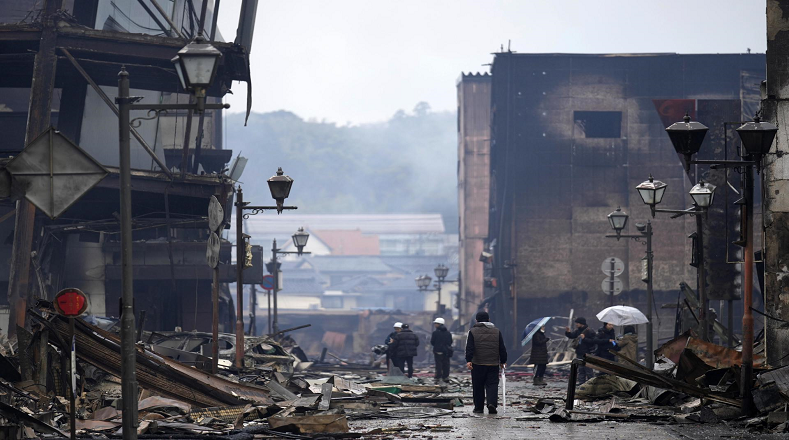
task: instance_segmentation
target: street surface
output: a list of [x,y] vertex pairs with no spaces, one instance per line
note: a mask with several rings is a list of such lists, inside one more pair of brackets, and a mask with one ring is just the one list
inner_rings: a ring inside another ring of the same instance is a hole
[[[460,397],[464,406],[455,408],[454,414],[439,417],[400,419],[382,419],[349,421],[351,432],[366,432],[379,427],[389,434],[386,438],[479,439],[548,439],[575,440],[636,439],[786,439],[786,435],[749,432],[741,427],[741,423],[681,424],[670,421],[649,422],[641,421],[604,421],[590,420],[561,423],[548,421],[548,414],[537,414],[530,409],[541,398],[555,399],[558,406],[563,407],[567,384],[560,378],[545,377],[549,384],[545,387],[534,387],[529,376],[507,378],[507,393],[508,399],[506,412],[500,404],[498,415],[480,415],[472,413],[471,389],[468,374],[454,373],[451,378],[461,379],[462,386],[450,386],[447,393],[442,393],[441,397]],[[588,404],[582,403],[577,409],[594,411],[593,405],[599,407],[604,401]],[[426,383],[432,383],[432,377],[420,375]],[[406,429],[393,432],[386,429]]]

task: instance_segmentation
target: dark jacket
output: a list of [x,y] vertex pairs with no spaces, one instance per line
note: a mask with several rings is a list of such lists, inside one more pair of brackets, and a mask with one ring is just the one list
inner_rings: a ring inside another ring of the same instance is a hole
[[453,344],[452,335],[447,329],[444,325],[440,325],[436,330],[434,330],[431,336],[430,344],[433,346],[433,353],[438,354],[448,354],[449,351]]
[[[638,341],[638,335],[631,333],[627,333],[620,338],[617,342],[621,354],[626,357],[634,361],[638,361],[637,357]],[[625,365],[630,365],[630,363],[626,361],[619,357],[618,362]]]
[[507,353],[501,332],[490,322],[481,322],[474,325],[468,334],[465,357],[467,362],[480,365],[487,365],[489,366],[503,364],[507,363]]
[[608,330],[604,327],[601,327],[598,331],[596,336],[588,342],[596,344],[597,348],[595,352],[596,356],[607,359],[612,361],[616,361],[616,356],[609,352],[609,350],[619,351],[619,346],[609,342],[616,339],[615,329]]
[[393,341],[398,332],[394,331],[393,331],[386,337],[385,344],[388,348],[387,347],[387,352],[386,354],[391,357],[392,357],[392,351]]
[[595,350],[595,344],[590,340],[595,338],[595,333],[587,325],[571,332],[566,332],[565,334],[568,338],[573,339],[579,338],[580,334],[584,334],[584,339],[579,339],[578,344],[575,350],[577,357],[582,359],[587,353],[593,353]]
[[417,348],[419,345],[419,337],[409,329],[404,329],[395,336],[390,355],[395,358],[401,358],[414,357],[418,355]]
[[547,346],[548,339],[543,331],[539,330],[533,335],[532,342],[532,348],[530,357],[528,362],[535,365],[546,364],[549,362]]

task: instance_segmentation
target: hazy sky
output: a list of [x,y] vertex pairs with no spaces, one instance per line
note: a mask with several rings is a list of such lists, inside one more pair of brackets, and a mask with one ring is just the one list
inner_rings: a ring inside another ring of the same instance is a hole
[[[657,52],[696,53],[743,53],[749,48],[754,52],[766,52],[765,2],[761,0],[526,0],[514,1],[472,0],[260,0],[252,51],[253,111],[290,110],[302,117],[347,124],[386,120],[399,109],[411,110],[418,101],[426,101],[436,110],[454,110],[456,106],[455,83],[461,72],[487,71],[491,56],[510,40],[512,51],[531,53],[559,52],[570,53],[634,53]],[[227,40],[234,40],[241,0],[223,0],[220,7],[219,28]],[[236,83],[227,99],[237,113],[245,108],[246,86]]]

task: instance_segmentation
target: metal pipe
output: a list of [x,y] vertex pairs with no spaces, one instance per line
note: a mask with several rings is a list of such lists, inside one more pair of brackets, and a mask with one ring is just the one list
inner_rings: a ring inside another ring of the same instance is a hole
[[703,223],[702,214],[696,214],[697,240],[697,247],[698,265],[697,269],[700,310],[699,317],[702,327],[701,332],[701,336],[704,341],[710,341],[708,311],[708,301],[706,291],[706,278],[704,256]]
[[257,306],[256,295],[256,285],[252,284],[250,287],[250,297],[249,302],[250,306],[250,319],[249,332],[248,332],[250,336],[256,336],[256,310]]
[[571,364],[571,368],[567,388],[567,395],[565,405],[565,409],[569,411],[573,410],[575,397],[575,391],[577,380],[578,369],[582,361],[578,359],[574,359]]
[[273,317],[272,330],[274,333],[278,332],[278,310],[277,293],[279,289],[279,271],[277,261],[277,254],[279,250],[277,248],[276,239],[274,239],[272,248],[273,274],[274,278],[273,301]]
[[218,13],[220,4],[220,0],[215,0],[213,14],[210,36],[209,40],[211,41],[215,41],[215,38],[217,26]]
[[743,190],[746,203],[743,207],[746,225],[745,238],[746,242],[744,260],[743,305],[744,309],[742,321],[743,329],[742,352],[741,381],[741,397],[743,401],[743,413],[748,416],[754,412],[754,405],[751,393],[753,378],[753,364],[754,322],[752,309],[754,252],[753,219],[753,207],[754,179],[752,166],[744,166],[744,186]]
[[217,375],[218,369],[218,365],[219,353],[218,344],[219,302],[218,300],[219,296],[219,268],[217,264],[217,267],[213,268],[212,293],[212,373]]
[[243,272],[245,257],[245,241],[243,235],[243,209],[244,205],[242,188],[239,184],[237,191],[236,212],[236,285],[237,289],[236,308],[236,346],[235,361],[236,367],[243,368],[244,338],[243,311]]
[[[188,172],[188,161],[190,138],[193,115],[194,110],[190,108],[187,113],[184,132],[184,138],[182,150],[181,170],[181,179],[186,178],[185,177]],[[191,95],[190,97],[190,104],[191,102]]]
[[[72,65],[113,112],[117,117],[119,114],[119,110],[103,90],[99,87],[67,49],[61,47],[60,49],[71,63]],[[151,148],[140,134],[134,128],[130,128],[131,133],[144,149],[152,158],[163,172],[172,180],[172,174],[166,166]]]
[[646,229],[647,263],[648,278],[647,281],[647,319],[646,328],[647,332],[646,363],[647,368],[654,369],[654,338],[652,322],[653,304],[653,262],[652,239],[653,234],[651,221],[648,220]]
[[150,0],[153,5],[159,12],[167,22],[175,33],[179,36],[178,37],[185,40],[186,39],[183,35],[178,29],[176,24],[172,20],[164,10],[158,3],[157,0]]
[[129,75],[123,66],[119,74],[117,102],[119,106],[119,163],[120,185],[120,212],[122,283],[121,316],[121,384],[123,411],[122,422],[124,440],[137,440],[138,412],[137,408],[138,392],[136,376],[135,327],[134,308],[132,242],[131,180],[130,159],[130,103],[140,98],[129,97]]
[[272,318],[271,295],[271,291],[267,291],[267,303],[268,301],[267,308],[267,321],[268,331],[267,335],[272,333]]

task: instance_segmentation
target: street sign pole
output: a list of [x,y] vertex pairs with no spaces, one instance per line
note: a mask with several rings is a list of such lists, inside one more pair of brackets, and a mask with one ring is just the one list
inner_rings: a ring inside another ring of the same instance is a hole
[[615,274],[615,269],[616,261],[613,257],[610,260],[610,273],[609,277],[610,287],[610,305],[614,307],[614,296]]
[[70,344],[69,350],[70,354],[69,372],[70,376],[68,382],[70,390],[69,397],[69,402],[70,436],[71,440],[76,440],[76,426],[75,422],[77,385],[76,387],[76,352],[75,329],[75,317],[82,315],[87,309],[87,298],[83,292],[75,288],[66,288],[57,293],[53,302],[53,305],[58,315],[68,318],[69,322],[70,336],[69,340]]

